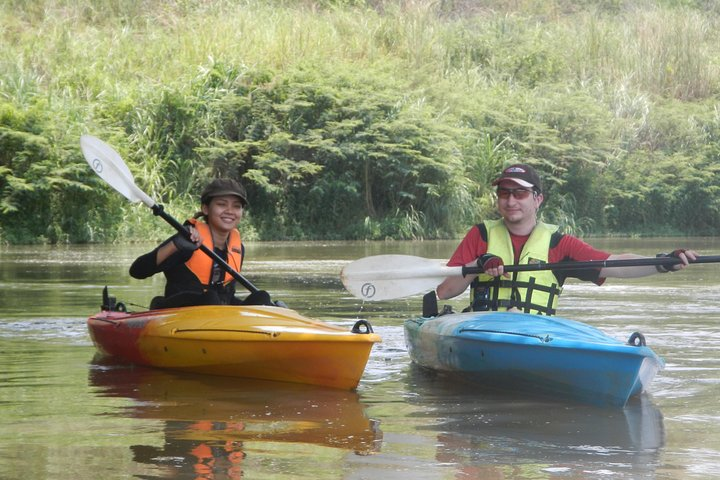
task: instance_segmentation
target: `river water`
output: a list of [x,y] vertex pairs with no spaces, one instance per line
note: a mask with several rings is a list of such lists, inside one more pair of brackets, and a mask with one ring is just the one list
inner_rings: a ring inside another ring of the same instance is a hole
[[[140,310],[164,287],[162,277],[139,281],[128,278],[127,267],[148,245],[40,247],[0,247],[0,478],[7,479],[394,479],[720,479],[720,264],[694,265],[682,272],[631,280],[611,280],[602,287],[576,282],[567,283],[561,304],[561,316],[589,323],[624,341],[633,331],[642,331],[651,347],[666,360],[666,369],[658,374],[649,393],[633,400],[624,408],[600,408],[529,398],[519,398],[461,386],[421,370],[408,361],[401,321],[421,313],[420,297],[367,304],[344,292],[338,273],[347,262],[369,255],[397,253],[447,259],[457,242],[440,242],[250,244],[243,274],[306,316],[349,327],[358,319],[368,319],[384,340],[375,347],[357,392],[343,392],[296,385],[201,376],[119,365],[97,358],[85,326],[85,318],[99,309],[103,286],[132,310]],[[718,241],[706,238],[679,239],[595,239],[594,245],[616,252],[629,251],[651,255],[685,245],[708,255],[720,252]],[[452,302],[457,311],[464,306],[460,300]]]

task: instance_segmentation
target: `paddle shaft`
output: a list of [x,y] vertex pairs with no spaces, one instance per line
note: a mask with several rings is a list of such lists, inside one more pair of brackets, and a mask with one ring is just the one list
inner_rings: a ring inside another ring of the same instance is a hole
[[[252,293],[258,292],[258,289],[248,280],[233,268],[215,252],[207,247],[203,243],[199,247],[200,250],[211,258],[236,280]],[[167,213],[161,205],[156,204],[151,207],[154,215],[161,217],[189,240],[192,241],[190,237],[190,232],[172,216]]]
[[[542,263],[515,265],[504,265],[504,272],[511,272],[534,271],[543,270],[565,270],[588,269],[596,269],[618,267],[649,266],[670,266],[682,263],[681,259],[674,257],[657,257],[653,258],[645,258],[597,261],[573,262]],[[478,266],[464,266],[459,268],[463,276],[483,273],[484,270]],[[720,256],[699,256],[694,260],[689,263],[716,263],[720,262]]]

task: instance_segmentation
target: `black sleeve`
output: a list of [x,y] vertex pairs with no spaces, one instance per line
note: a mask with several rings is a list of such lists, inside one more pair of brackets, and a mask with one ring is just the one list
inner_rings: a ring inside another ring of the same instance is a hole
[[143,279],[151,276],[160,271],[156,263],[157,247],[156,249],[137,258],[130,267],[129,272],[132,277],[138,279]]
[[160,248],[170,242],[171,238],[162,243],[152,251],[142,255],[134,261],[129,270],[130,275],[134,278],[139,279],[147,278],[157,273],[165,271],[188,260],[193,253],[192,251],[179,251],[169,257],[163,262],[160,265],[156,264],[157,252]]

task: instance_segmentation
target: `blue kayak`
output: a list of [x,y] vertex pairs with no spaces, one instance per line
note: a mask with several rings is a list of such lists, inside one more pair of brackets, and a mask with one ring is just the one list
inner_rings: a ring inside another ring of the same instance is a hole
[[490,389],[499,389],[523,392],[531,395],[550,396],[569,401],[600,405],[624,406],[630,397],[641,393],[664,366],[663,360],[645,345],[644,336],[635,332],[626,343],[618,340],[589,325],[559,317],[551,317],[520,313],[498,312],[471,312],[405,320],[405,338],[411,360],[424,368],[456,375],[465,380],[480,383]]

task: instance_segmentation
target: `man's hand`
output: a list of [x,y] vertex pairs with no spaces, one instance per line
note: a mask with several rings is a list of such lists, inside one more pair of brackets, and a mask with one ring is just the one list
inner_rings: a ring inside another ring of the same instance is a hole
[[663,258],[668,258],[670,257],[680,259],[680,263],[673,265],[657,265],[656,268],[658,272],[665,273],[681,270],[684,268],[697,258],[697,253],[694,251],[680,248],[682,249],[677,249],[669,253],[661,253],[656,255],[656,257]]
[[500,276],[504,274],[504,263],[502,259],[498,256],[491,254],[486,253],[481,256],[477,259],[477,265],[483,269],[484,273],[491,276],[496,277]]

